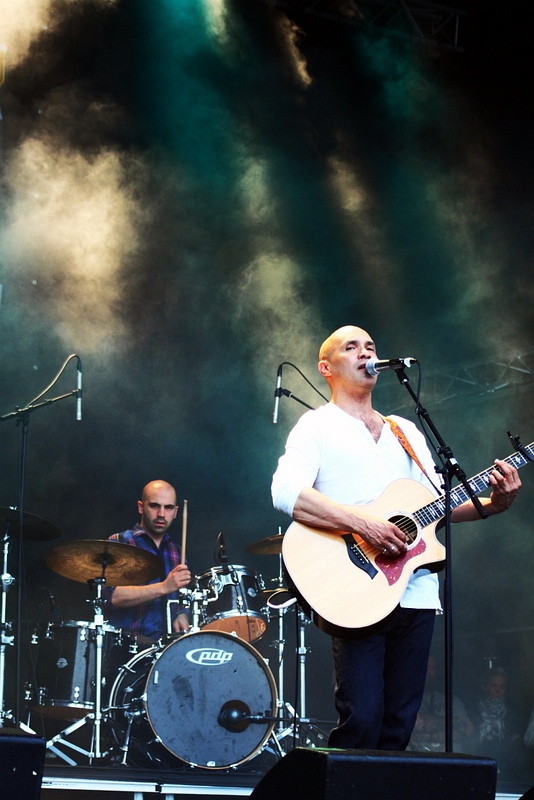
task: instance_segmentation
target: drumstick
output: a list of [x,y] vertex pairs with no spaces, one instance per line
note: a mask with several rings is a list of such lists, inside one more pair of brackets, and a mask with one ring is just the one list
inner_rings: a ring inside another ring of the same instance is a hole
[[185,564],[186,547],[187,533],[187,515],[188,501],[184,499],[183,503],[182,526],[182,532],[181,555],[181,565]]

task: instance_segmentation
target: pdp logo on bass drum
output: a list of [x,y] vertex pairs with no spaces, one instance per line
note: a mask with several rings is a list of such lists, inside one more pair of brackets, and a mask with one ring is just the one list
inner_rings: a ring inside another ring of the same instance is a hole
[[226,663],[232,659],[234,653],[215,648],[197,648],[186,653],[186,657],[190,662],[201,665],[211,665],[218,666]]

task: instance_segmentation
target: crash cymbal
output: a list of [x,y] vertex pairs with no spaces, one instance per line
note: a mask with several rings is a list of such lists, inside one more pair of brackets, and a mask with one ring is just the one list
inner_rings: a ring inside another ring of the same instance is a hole
[[247,552],[254,554],[280,554],[282,551],[283,534],[278,534],[273,536],[258,540],[252,543],[245,548]]
[[156,555],[134,546],[110,540],[78,540],[61,545],[46,553],[45,561],[52,570],[64,577],[80,582],[85,582],[104,576],[108,585],[114,586],[137,585],[149,582],[163,573],[163,563]]
[[[46,541],[58,538],[61,534],[59,529],[46,520],[24,511],[22,523],[23,539],[31,541]],[[0,507],[0,533],[7,531],[12,537],[17,537],[19,532],[19,512],[17,508],[11,507]]]

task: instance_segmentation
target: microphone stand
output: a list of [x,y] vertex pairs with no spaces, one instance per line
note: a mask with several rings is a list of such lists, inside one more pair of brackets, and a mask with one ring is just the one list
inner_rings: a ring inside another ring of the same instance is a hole
[[307,408],[313,411],[313,407],[302,400],[295,395],[290,391],[281,387],[276,390],[276,396],[285,396],[291,398]]
[[284,361],[279,366],[277,372],[277,379],[275,391],[274,393],[275,401],[273,417],[273,423],[276,424],[278,420],[278,410],[280,398],[284,396],[291,398],[312,411],[314,408],[299,398],[290,391],[283,388],[281,384],[282,378],[282,369],[284,365],[292,366],[300,375],[313,389],[319,395],[327,402],[328,402],[327,398],[314,386],[299,368],[295,366],[292,362]]
[[395,369],[399,382],[405,386],[415,403],[415,413],[419,417],[423,431],[428,440],[427,427],[434,437],[437,444],[435,451],[441,459],[442,466],[435,469],[443,477],[443,483],[445,507],[445,547],[447,555],[444,572],[444,624],[445,672],[445,752],[453,752],[453,734],[452,730],[453,706],[452,672],[453,652],[452,574],[451,561],[452,546],[451,527],[451,485],[453,476],[461,483],[481,518],[487,517],[482,505],[469,483],[465,474],[454,457],[451,449],[444,441],[431,419],[427,409],[420,404],[418,395],[416,395],[410,385],[405,369]]
[[[33,401],[24,408],[18,408],[14,411],[0,416],[0,422],[16,418],[16,424],[21,427],[18,496],[18,513],[19,517],[18,534],[18,570],[16,623],[15,628],[16,658],[15,697],[15,721],[17,725],[21,725],[20,707],[21,639],[20,635],[22,624],[22,595],[23,583],[22,579],[24,562],[23,553],[23,527],[27,448],[30,413],[35,410],[72,396],[79,396],[79,391],[76,389],[63,395],[45,400],[39,403]],[[0,727],[3,727],[4,717],[9,716],[1,706],[0,711]],[[2,669],[0,676],[2,683],[1,697],[3,702],[3,685],[5,677]],[[69,356],[58,375],[57,379],[67,364],[74,356]],[[5,619],[1,622],[5,626]]]

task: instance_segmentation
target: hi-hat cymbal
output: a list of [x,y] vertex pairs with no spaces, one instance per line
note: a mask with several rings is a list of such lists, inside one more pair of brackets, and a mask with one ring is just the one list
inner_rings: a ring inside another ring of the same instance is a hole
[[156,555],[134,546],[110,540],[78,540],[61,545],[46,553],[45,561],[52,570],[64,577],[80,582],[86,582],[104,576],[108,585],[115,586],[137,585],[148,582],[163,574],[163,563]]
[[[24,512],[22,522],[22,532],[24,540],[35,541],[46,541],[58,538],[61,534],[59,529],[46,520],[32,514]],[[0,507],[0,531],[6,531],[14,537],[18,536],[19,530],[19,512],[17,508],[11,507]]]
[[245,548],[247,552],[254,554],[280,554],[282,551],[282,542],[284,537],[282,533],[253,542]]

